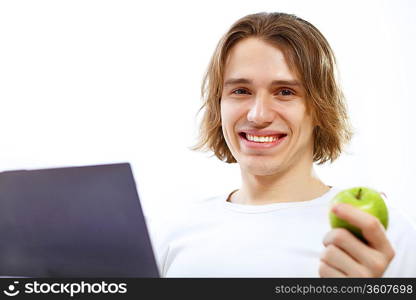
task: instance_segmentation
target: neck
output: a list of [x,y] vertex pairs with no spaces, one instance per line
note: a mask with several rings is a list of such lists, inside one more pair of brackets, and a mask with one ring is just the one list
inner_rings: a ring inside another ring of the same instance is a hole
[[257,175],[241,170],[242,182],[242,188],[231,195],[230,201],[234,203],[253,205],[259,205],[283,202],[294,202],[310,200],[319,197],[325,193],[330,189],[318,177],[314,170],[311,162],[306,168],[292,168],[285,172],[278,173],[271,175]]

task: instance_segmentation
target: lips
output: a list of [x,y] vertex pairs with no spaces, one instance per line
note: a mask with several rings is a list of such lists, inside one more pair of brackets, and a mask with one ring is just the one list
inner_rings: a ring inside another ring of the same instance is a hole
[[242,142],[246,147],[256,149],[267,149],[276,147],[285,141],[287,136],[287,133],[279,131],[260,131],[248,130],[239,132],[239,135]]
[[262,131],[250,130],[246,130],[248,131],[243,131],[239,132],[239,135],[243,138],[247,140],[249,136],[251,141],[254,138],[252,137],[260,139],[265,139],[265,141],[272,139],[279,139],[284,137],[287,136],[287,133],[279,131]]

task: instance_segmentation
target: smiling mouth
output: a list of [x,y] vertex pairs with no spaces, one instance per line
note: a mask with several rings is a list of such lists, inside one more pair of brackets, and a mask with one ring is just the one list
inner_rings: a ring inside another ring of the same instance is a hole
[[240,132],[239,135],[244,139],[251,142],[266,144],[269,143],[273,143],[287,136],[288,135],[284,133],[272,135],[262,136],[248,134],[244,132]]

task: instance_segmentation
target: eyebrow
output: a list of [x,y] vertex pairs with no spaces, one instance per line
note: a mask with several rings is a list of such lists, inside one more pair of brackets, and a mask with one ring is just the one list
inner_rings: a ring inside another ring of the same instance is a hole
[[[252,84],[252,80],[251,80],[244,78],[232,78],[225,81],[224,86],[232,85],[237,84]],[[301,86],[300,82],[296,80],[274,80],[271,82],[271,86],[276,85],[296,86]]]

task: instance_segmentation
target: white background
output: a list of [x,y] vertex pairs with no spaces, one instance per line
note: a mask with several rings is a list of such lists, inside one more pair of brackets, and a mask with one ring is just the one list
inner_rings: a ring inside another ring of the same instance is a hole
[[356,134],[346,153],[334,164],[316,168],[317,172],[327,184],[342,187],[365,185],[384,191],[391,201],[416,219],[415,173],[416,167],[415,118],[416,54],[416,1],[409,1],[218,1],[53,1],[0,1],[0,170],[98,164],[127,161],[132,164],[143,206],[147,215],[162,221],[165,213],[174,214],[179,204],[230,191],[239,187],[240,177],[238,166],[224,163],[203,153],[196,153],[188,150],[196,141],[201,79],[217,42],[233,22],[246,14],[263,11],[280,11],[296,14],[317,26],[328,39],[336,54],[343,85]]

